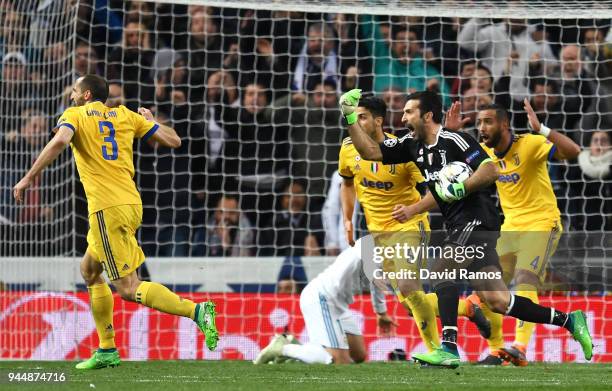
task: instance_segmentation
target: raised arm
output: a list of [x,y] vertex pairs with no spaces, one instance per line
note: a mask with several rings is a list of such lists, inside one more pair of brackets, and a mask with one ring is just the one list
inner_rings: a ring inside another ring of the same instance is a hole
[[357,114],[355,111],[361,98],[361,89],[353,89],[342,95],[339,102],[341,106],[341,110],[345,118],[348,125],[349,134],[353,144],[363,159],[373,161],[382,161],[383,157],[379,144],[368,135],[362,129],[357,121]]
[[529,123],[532,129],[538,133],[546,137],[556,148],[553,157],[558,160],[572,160],[577,158],[580,152],[580,148],[573,140],[559,132],[551,129],[540,123],[540,122],[528,99],[524,98],[524,108],[527,113]]
[[17,203],[23,202],[23,196],[25,191],[31,184],[34,179],[63,152],[69,144],[75,132],[69,127],[64,125],[59,127],[55,135],[44,148],[30,169],[26,174],[13,188],[13,194]]
[[[147,141],[171,148],[177,148],[181,146],[181,140],[180,138],[174,129],[165,125],[157,123],[158,127],[157,131],[155,131]],[[142,107],[140,107],[137,112],[149,121],[155,121],[154,117],[150,110]]]

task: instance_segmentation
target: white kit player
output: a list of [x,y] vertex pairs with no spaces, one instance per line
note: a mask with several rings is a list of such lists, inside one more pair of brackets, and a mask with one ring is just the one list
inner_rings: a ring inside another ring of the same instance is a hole
[[[362,292],[362,281],[366,280],[363,271],[361,255],[361,239],[356,241],[354,247],[349,247],[339,254],[335,261],[306,286],[300,296],[300,306],[310,341],[303,345],[298,344],[294,338],[283,334],[275,336],[254,361],[255,364],[262,364],[285,359],[293,359],[312,364],[335,364],[358,363],[365,361],[367,354],[363,336],[349,309],[349,305],[354,301],[353,296]],[[373,308],[377,316],[377,323],[383,333],[389,333],[397,324],[387,313],[384,293],[371,282],[370,287]]]

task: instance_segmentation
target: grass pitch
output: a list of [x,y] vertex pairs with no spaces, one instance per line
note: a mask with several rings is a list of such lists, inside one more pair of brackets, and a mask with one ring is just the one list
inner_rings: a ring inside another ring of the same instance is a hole
[[[239,361],[171,361],[125,362],[119,367],[93,371],[76,371],[74,362],[0,361],[0,390],[109,390],[116,391],[129,390],[164,391],[187,390],[221,390],[225,391],[242,390],[344,390],[458,390],[560,390],[612,390],[612,364],[532,364],[526,368],[506,367],[479,367],[466,364],[455,370],[443,369],[422,369],[412,363],[372,363],[357,365],[331,366],[297,364],[255,366],[249,362]],[[68,380],[64,384],[42,383],[8,383],[8,372],[63,372]]]

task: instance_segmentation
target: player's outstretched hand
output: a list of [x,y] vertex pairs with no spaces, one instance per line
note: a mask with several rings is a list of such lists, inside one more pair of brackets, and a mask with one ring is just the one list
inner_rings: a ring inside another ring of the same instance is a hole
[[31,186],[31,182],[30,178],[26,176],[27,177],[23,177],[14,187],[13,190],[13,194],[15,199],[18,204],[21,204],[23,201],[23,197],[26,189],[30,187]]
[[452,102],[450,109],[446,112],[444,127],[451,130],[457,131],[464,127],[470,120],[469,118],[462,118],[461,111],[461,105],[459,101]]
[[409,206],[400,204],[398,204],[394,206],[392,213],[392,217],[399,222],[402,223],[406,222],[416,214],[414,210],[414,209]]
[[349,125],[354,124],[357,120],[357,116],[355,112],[361,98],[361,89],[353,89],[341,95],[339,102],[342,113],[346,120]]
[[394,327],[398,327],[399,325],[393,318],[386,313],[382,314],[377,314],[377,319],[378,327],[380,328],[382,336],[383,335],[388,335],[392,334]]
[[154,121],[154,117],[152,113],[149,109],[143,107],[139,107],[138,109],[138,113],[142,115],[143,117],[149,121]]
[[528,99],[524,97],[524,108],[527,113],[530,128],[537,132],[540,132],[541,126],[541,124],[539,120]]
[[353,225],[351,221],[346,221],[344,224],[346,239],[348,244],[352,247],[355,245],[354,234],[354,230]]

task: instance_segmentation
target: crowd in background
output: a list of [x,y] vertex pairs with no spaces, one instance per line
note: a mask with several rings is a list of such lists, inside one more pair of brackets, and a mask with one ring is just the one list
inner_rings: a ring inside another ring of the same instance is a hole
[[[24,207],[14,205],[9,190],[35,159],[59,114],[69,105],[70,86],[79,76],[95,72],[110,81],[109,105],[151,108],[158,121],[174,127],[183,141],[179,149],[153,148],[145,143],[135,143],[136,182],[143,198],[144,220],[139,234],[146,256],[178,256],[333,255],[346,246],[337,223],[340,216],[335,174],[341,141],[346,135],[337,103],[340,92],[356,88],[381,94],[389,108],[385,127],[390,133],[402,129],[401,114],[407,93],[425,89],[439,91],[446,107],[460,99],[463,113],[471,120],[464,130],[477,137],[475,119],[478,108],[494,102],[510,110],[512,129],[518,133],[529,131],[521,100],[528,98],[543,123],[572,137],[585,149],[575,163],[549,165],[560,208],[570,229],[595,231],[612,230],[612,190],[610,132],[612,125],[612,46],[609,20],[507,20],[375,16],[230,9],[111,0],[82,0],[77,10],[72,1],[0,1],[2,78],[0,85],[0,227],[6,240],[32,241],[28,234],[15,236],[10,227],[53,225],[64,215],[58,209],[77,214],[68,227],[76,232],[77,240],[66,240],[56,250],[39,250],[42,256],[84,251],[87,222],[83,189],[76,186],[77,202],[70,203],[72,167],[64,163],[38,179]],[[0,246],[0,251],[15,256],[20,247]],[[76,37],[69,21],[76,11]],[[29,235],[45,235],[38,229],[28,229]]]

